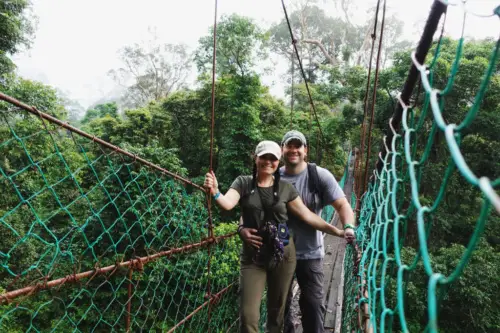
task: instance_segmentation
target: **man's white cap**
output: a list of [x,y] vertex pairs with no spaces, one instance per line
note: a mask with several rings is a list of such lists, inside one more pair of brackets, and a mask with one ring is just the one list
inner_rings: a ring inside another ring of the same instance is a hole
[[255,152],[256,155],[260,157],[261,156],[267,154],[271,154],[275,156],[278,160],[281,158],[281,149],[279,145],[275,142],[271,141],[261,141],[257,146]]

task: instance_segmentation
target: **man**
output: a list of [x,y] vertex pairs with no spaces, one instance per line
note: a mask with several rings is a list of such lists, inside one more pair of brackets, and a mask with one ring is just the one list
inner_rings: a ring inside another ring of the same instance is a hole
[[[315,176],[310,174],[306,160],[308,150],[306,138],[300,131],[289,131],[284,136],[281,143],[284,166],[280,170],[281,178],[291,183],[295,186],[306,206],[320,216],[323,208],[327,205],[332,205],[336,211],[345,230],[345,237],[348,241],[354,239],[354,215],[351,207],[339,185],[332,174],[326,169],[316,166],[317,174],[317,188],[319,193],[313,194],[309,185],[310,178]],[[289,215],[289,223],[294,232],[297,259],[296,276],[301,292],[299,304],[301,310],[303,331],[307,333],[323,333],[325,309],[323,302],[323,282],[324,278],[323,267],[324,250],[323,235],[302,222],[297,220],[293,215]],[[290,309],[293,291],[291,286],[288,297],[285,322],[285,333],[291,333],[295,331],[292,315]]]

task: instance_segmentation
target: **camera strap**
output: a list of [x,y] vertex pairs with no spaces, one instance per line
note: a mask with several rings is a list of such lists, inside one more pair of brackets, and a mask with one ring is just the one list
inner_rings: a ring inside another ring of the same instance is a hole
[[273,218],[271,209],[275,204],[271,206],[267,206],[265,205],[261,196],[259,187],[257,190],[263,211],[261,211],[261,223],[264,224],[270,221],[276,228],[277,233],[277,237],[282,241],[285,246],[289,244],[289,232],[288,227],[286,223],[279,223]]
[[261,208],[260,218],[261,226],[265,224],[265,223],[269,221],[274,222],[273,214],[272,212],[272,208],[275,204],[269,205],[271,206],[267,205],[264,204],[264,200],[262,199],[261,190],[258,186],[257,189],[257,193],[261,204],[262,210]]

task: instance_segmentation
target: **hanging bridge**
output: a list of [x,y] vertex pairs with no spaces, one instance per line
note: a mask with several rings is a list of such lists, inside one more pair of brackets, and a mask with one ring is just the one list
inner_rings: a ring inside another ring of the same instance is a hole
[[[238,273],[240,240],[235,234],[236,224],[213,224],[210,208],[210,197],[203,188],[191,181],[68,124],[45,112],[0,93],[0,247],[0,331],[5,332],[107,332],[111,331],[192,332],[229,332],[238,330]],[[425,62],[439,23],[446,10],[447,2],[435,1],[418,47],[412,55],[407,81],[402,89],[374,170],[369,167],[371,129],[375,102],[373,93],[371,118],[365,98],[363,129],[369,143],[365,153],[363,133],[361,154],[351,154],[341,182],[358,214],[357,240],[355,246],[326,239],[325,280],[326,329],[337,332],[359,332],[410,331],[405,314],[409,276],[422,264],[427,280],[427,332],[438,332],[438,310],[448,288],[459,279],[471,259],[489,216],[500,212],[500,198],[494,190],[500,186],[500,180],[474,174],[461,154],[460,144],[463,134],[475,120],[489,84],[497,69],[499,42],[495,44],[474,101],[470,103],[466,117],[458,123],[447,123],[443,115],[444,101],[453,86],[463,53],[463,37],[459,40],[453,65],[444,90],[434,88],[433,73],[440,56],[441,35],[430,61]],[[451,273],[441,272],[432,265],[428,249],[429,234],[453,172],[476,189],[481,206],[468,246]],[[430,164],[429,157],[437,132],[442,133],[449,151],[449,161],[434,202],[421,202],[418,185]],[[405,249],[405,238],[410,227],[415,227],[419,250],[409,257]],[[417,107],[418,96],[412,100],[417,80],[424,94],[423,103]],[[338,221],[332,209],[325,209],[323,219]],[[424,139],[423,152],[417,150],[417,134]]]

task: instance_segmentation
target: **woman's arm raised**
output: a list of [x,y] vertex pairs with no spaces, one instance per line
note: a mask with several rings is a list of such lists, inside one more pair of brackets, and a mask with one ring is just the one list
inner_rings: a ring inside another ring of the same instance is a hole
[[323,220],[321,217],[312,212],[307,208],[299,196],[297,198],[289,202],[288,202],[287,206],[293,214],[297,215],[301,220],[308,224],[315,229],[335,236],[342,237],[344,236],[344,231],[339,229]]
[[218,189],[218,183],[213,171],[206,174],[205,178],[204,185],[207,189],[210,189],[210,194],[214,197],[214,201],[224,210],[230,210],[234,208],[239,201],[240,195],[236,190],[231,188],[227,191],[225,195],[221,194]]

